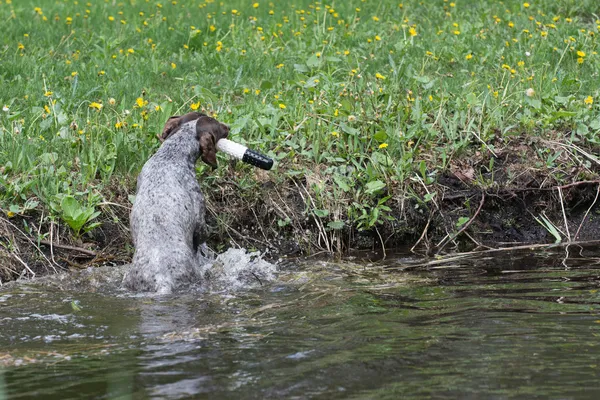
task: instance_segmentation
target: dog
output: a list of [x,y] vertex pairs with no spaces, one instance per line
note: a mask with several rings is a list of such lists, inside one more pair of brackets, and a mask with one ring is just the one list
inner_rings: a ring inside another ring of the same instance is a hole
[[135,250],[131,267],[124,277],[123,284],[126,288],[135,291],[157,292],[161,294],[167,294],[199,281],[203,257],[201,248],[207,238],[208,232],[205,221],[205,201],[196,177],[195,165],[199,157],[214,169],[217,165],[216,152],[216,144],[219,140],[228,136],[229,127],[204,114],[194,112],[181,116],[173,116],[166,122],[161,137],[162,145],[152,157],[146,162],[137,178],[137,193],[130,217],[130,225]]

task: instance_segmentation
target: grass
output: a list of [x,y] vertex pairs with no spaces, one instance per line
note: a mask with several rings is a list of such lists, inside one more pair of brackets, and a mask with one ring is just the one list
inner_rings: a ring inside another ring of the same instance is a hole
[[[315,219],[323,232],[342,230],[346,225],[368,230],[397,217],[392,214],[390,205],[407,196],[424,205],[434,200],[436,180],[459,160],[481,153],[490,171],[499,146],[517,140],[530,145],[535,138],[587,149],[597,146],[600,123],[596,101],[600,91],[598,44],[600,21],[596,21],[597,0],[481,1],[340,1],[336,2],[286,1],[70,1],[0,0],[0,19],[5,22],[0,47],[0,205],[7,218],[42,210],[44,218],[69,224],[77,235],[91,229],[98,205],[110,200],[116,183],[131,191],[132,178],[159,145],[155,136],[169,116],[199,109],[232,126],[232,139],[267,153],[279,161],[270,178],[279,183],[292,179],[306,181],[305,214]],[[223,157],[220,168],[202,181],[208,191],[236,172],[241,197],[257,194],[261,182],[250,167],[228,165]],[[534,167],[558,171],[565,147],[538,147]],[[281,216],[281,228],[294,222]]]

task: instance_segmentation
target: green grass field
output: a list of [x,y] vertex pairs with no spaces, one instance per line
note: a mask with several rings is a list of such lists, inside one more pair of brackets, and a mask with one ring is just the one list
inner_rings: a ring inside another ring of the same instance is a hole
[[[4,23],[0,40],[0,206],[6,218],[41,210],[44,217],[67,223],[77,235],[91,229],[102,203],[110,200],[116,184],[133,191],[132,179],[159,144],[156,138],[168,116],[195,110],[206,111],[232,127],[232,139],[273,156],[279,162],[269,178],[280,183],[292,177],[305,178],[307,213],[324,221],[323,229],[337,230],[346,225],[369,229],[389,218],[389,203],[403,197],[423,202],[435,201],[435,189],[427,190],[454,162],[478,153],[490,170],[498,147],[511,141],[552,140],[558,147],[537,146],[532,168],[565,171],[567,166],[559,164],[560,154],[571,148],[571,163],[585,165],[596,161],[577,152],[597,146],[600,123],[597,106],[600,85],[598,45],[600,6],[596,0],[482,1],[355,0],[334,2],[286,1],[150,0],[57,1],[0,0],[0,18]],[[236,173],[241,196],[255,196],[264,177],[245,165],[231,166],[223,156],[215,174],[199,163],[204,185],[213,189]],[[280,226],[291,223],[281,218]]]

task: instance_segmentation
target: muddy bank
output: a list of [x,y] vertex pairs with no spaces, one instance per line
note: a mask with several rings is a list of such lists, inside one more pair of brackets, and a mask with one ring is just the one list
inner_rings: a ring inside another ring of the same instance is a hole
[[[219,253],[232,246],[263,251],[269,257],[323,254],[342,255],[354,250],[378,250],[401,247],[429,255],[518,244],[545,243],[594,240],[600,238],[599,194],[600,180],[597,164],[584,158],[578,164],[567,154],[556,159],[555,166],[544,165],[535,147],[515,145],[502,151],[483,155],[476,151],[450,163],[447,169],[426,184],[418,178],[401,183],[390,181],[372,201],[370,213],[380,198],[387,198],[371,228],[361,227],[355,215],[348,215],[348,209],[353,200],[352,189],[341,196],[323,196],[336,182],[316,168],[292,176],[230,166],[218,176],[201,176],[207,201],[207,219],[211,232],[209,245]],[[128,225],[130,203],[127,197],[135,191],[132,179],[113,184],[101,206],[100,226],[76,240],[65,224],[45,222],[43,209],[27,215],[0,219],[0,279],[4,282],[18,278],[92,266],[122,265],[130,261],[133,250]]]

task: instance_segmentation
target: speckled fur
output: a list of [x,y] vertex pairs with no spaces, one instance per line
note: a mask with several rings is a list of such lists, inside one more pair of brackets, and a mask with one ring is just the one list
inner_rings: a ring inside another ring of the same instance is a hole
[[[157,152],[147,161],[138,177],[136,198],[130,217],[130,224],[135,250],[131,268],[125,276],[123,282],[124,286],[135,291],[152,291],[164,294],[200,281],[199,269],[202,263],[200,248],[207,238],[207,228],[205,222],[205,204],[195,172],[195,164],[199,157],[215,166],[216,158],[214,145],[219,139],[227,136],[229,128],[213,119],[199,114],[199,120],[182,117],[182,124],[170,129],[176,132],[163,133],[163,137],[168,136]],[[164,127],[167,132],[169,123]],[[202,143],[207,143],[203,148]]]

